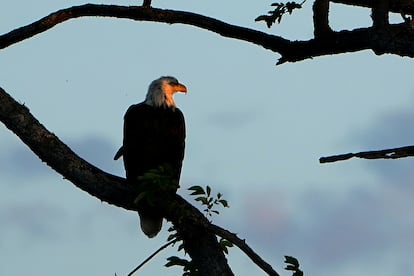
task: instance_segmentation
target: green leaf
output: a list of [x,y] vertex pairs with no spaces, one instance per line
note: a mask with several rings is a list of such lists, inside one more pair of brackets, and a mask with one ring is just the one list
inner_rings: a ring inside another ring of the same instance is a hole
[[189,261],[178,257],[176,256],[170,256],[172,257],[168,257],[167,260],[168,261],[165,265],[166,267],[177,266],[182,266],[184,267],[188,265]]
[[207,196],[210,197],[211,193],[211,189],[207,184],[206,188],[207,192]]
[[193,186],[189,188],[188,189],[188,190],[193,191],[190,195],[198,195],[205,194],[205,193],[204,189],[200,186],[195,185],[197,186]]
[[285,270],[294,271],[293,276],[302,276],[305,274],[299,268],[299,261],[295,258],[291,256],[285,256],[285,262],[287,265],[285,268]]
[[285,256],[285,261],[283,261],[287,264],[290,264],[294,266],[295,267],[299,267],[299,261],[295,258],[291,256]]
[[148,192],[144,192],[146,191],[142,192],[139,194],[138,195],[134,200],[134,203],[135,205],[139,203],[143,198],[147,196]]
[[208,203],[207,198],[205,197],[198,197],[194,200],[196,201],[200,201],[203,205],[207,205]]
[[219,201],[222,205],[223,207],[228,208],[229,206],[227,200],[221,199],[223,200],[219,200]]

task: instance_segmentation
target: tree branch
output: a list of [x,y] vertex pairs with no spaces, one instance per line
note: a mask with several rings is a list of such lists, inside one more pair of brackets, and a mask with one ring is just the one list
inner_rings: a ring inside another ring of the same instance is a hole
[[238,238],[236,234],[229,232],[229,231],[218,226],[213,224],[209,226],[211,230],[219,236],[229,241],[235,245],[240,249],[258,266],[269,275],[272,276],[279,276],[279,274],[267,263],[247,245],[245,241]]
[[389,0],[374,0],[372,6],[372,13],[373,27],[378,28],[382,28],[388,25],[389,23],[388,10],[389,12]]
[[[18,103],[0,87],[0,120],[13,132],[43,161],[64,177],[83,190],[105,202],[130,210],[138,210],[133,202],[136,197],[136,191],[126,183],[125,179],[107,173],[90,164],[78,156],[68,147],[36,120],[25,106]],[[157,198],[155,204],[163,211],[165,218],[172,222],[183,241],[184,247],[198,269],[201,275],[233,275],[231,270],[214,234],[207,228],[210,224],[206,218],[193,206],[177,194],[169,198]]]
[[[389,5],[388,9],[390,12],[408,14],[414,15],[414,1],[408,0],[395,0],[393,1],[389,1]],[[373,7],[373,3],[377,1],[378,0],[329,0],[332,2],[348,5],[354,6],[358,6],[362,7],[371,8]]]
[[403,147],[382,150],[372,151],[367,151],[355,153],[350,153],[331,156],[325,157],[321,157],[319,160],[320,163],[326,163],[340,161],[349,159],[355,157],[366,159],[395,159],[402,158],[410,156],[414,156],[414,146],[407,146]]
[[313,5],[313,12],[314,32],[314,36],[316,37],[320,37],[325,36],[331,33],[332,31],[330,27],[329,26],[329,0],[315,0],[314,4]]
[[408,24],[395,24],[383,31],[372,28],[365,28],[348,31],[334,32],[329,37],[317,38],[306,41],[292,41],[273,35],[251,29],[233,25],[208,17],[188,12],[141,7],[129,7],[110,5],[104,5],[86,4],[57,11],[33,23],[0,36],[0,49],[2,49],[40,33],[70,19],[89,16],[114,17],[142,21],[162,22],[171,24],[180,23],[194,26],[214,32],[225,37],[246,41],[280,54],[279,64],[287,62],[293,62],[324,55],[330,55],[371,49],[377,54],[389,53],[404,56],[414,57],[414,29]]

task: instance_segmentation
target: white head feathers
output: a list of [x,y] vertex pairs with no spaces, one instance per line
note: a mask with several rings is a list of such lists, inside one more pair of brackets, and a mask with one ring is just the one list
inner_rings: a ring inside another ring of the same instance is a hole
[[175,108],[175,103],[173,97],[174,93],[179,92],[187,93],[187,88],[183,84],[179,83],[177,79],[173,77],[169,76],[163,76],[153,81],[149,86],[145,101],[146,104],[156,107]]

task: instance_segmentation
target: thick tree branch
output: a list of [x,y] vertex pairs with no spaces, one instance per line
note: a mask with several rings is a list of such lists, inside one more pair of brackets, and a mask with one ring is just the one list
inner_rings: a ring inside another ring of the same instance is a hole
[[87,4],[57,11],[33,23],[0,36],[0,49],[4,48],[45,31],[61,23],[70,19],[88,16],[95,16],[125,18],[140,21],[162,22],[171,24],[178,23],[191,25],[214,32],[223,36],[249,42],[263,47],[281,55],[278,65],[287,62],[293,62],[324,55],[330,55],[371,49],[377,54],[389,53],[404,56],[414,57],[414,29],[408,24],[395,24],[384,30],[380,30],[373,28],[366,28],[349,31],[334,32],[329,37],[317,38],[306,41],[291,41],[278,36],[268,34],[258,31],[225,23],[216,19],[188,12],[158,9],[145,7],[129,7],[109,5],[101,5]]
[[[394,1],[389,1],[389,10],[390,12],[408,14],[414,15],[414,1],[410,0],[392,0]],[[329,0],[332,2],[348,5],[354,6],[358,6],[362,7],[371,8],[373,7],[373,3],[378,0]]]
[[[26,144],[40,159],[78,187],[101,200],[129,210],[138,210],[133,202],[136,196],[135,190],[126,183],[125,179],[109,174],[95,167],[79,157],[68,147],[36,120],[25,106],[18,103],[0,87],[0,120]],[[183,241],[184,248],[200,271],[200,275],[233,275],[231,270],[214,234],[208,228],[210,224],[206,218],[193,206],[176,194],[170,198],[157,199],[156,205],[164,212],[165,218],[172,222]]]
[[319,160],[320,163],[326,163],[340,161],[349,159],[355,157],[367,159],[395,159],[402,158],[410,156],[414,156],[414,146],[407,146],[403,147],[382,150],[372,151],[367,151],[355,153],[350,153],[331,156],[325,157],[321,157]]

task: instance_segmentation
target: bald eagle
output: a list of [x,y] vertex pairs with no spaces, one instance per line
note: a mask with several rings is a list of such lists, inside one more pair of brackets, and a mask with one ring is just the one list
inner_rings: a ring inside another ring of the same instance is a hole
[[[128,182],[136,187],[140,185],[139,178],[152,170],[157,169],[161,166],[168,166],[171,172],[170,176],[177,185],[174,190],[174,194],[178,186],[184,154],[185,142],[185,124],[184,117],[180,109],[176,107],[173,97],[174,93],[179,92],[187,93],[187,87],[179,82],[176,78],[169,76],[164,76],[153,81],[149,86],[145,100],[142,102],[129,107],[124,117],[124,131],[123,146],[119,149],[114,158],[116,160],[123,155],[124,166],[126,171],[126,177]],[[141,229],[146,235],[151,238],[156,236],[161,229],[163,217],[155,207],[148,204],[139,210]]]

